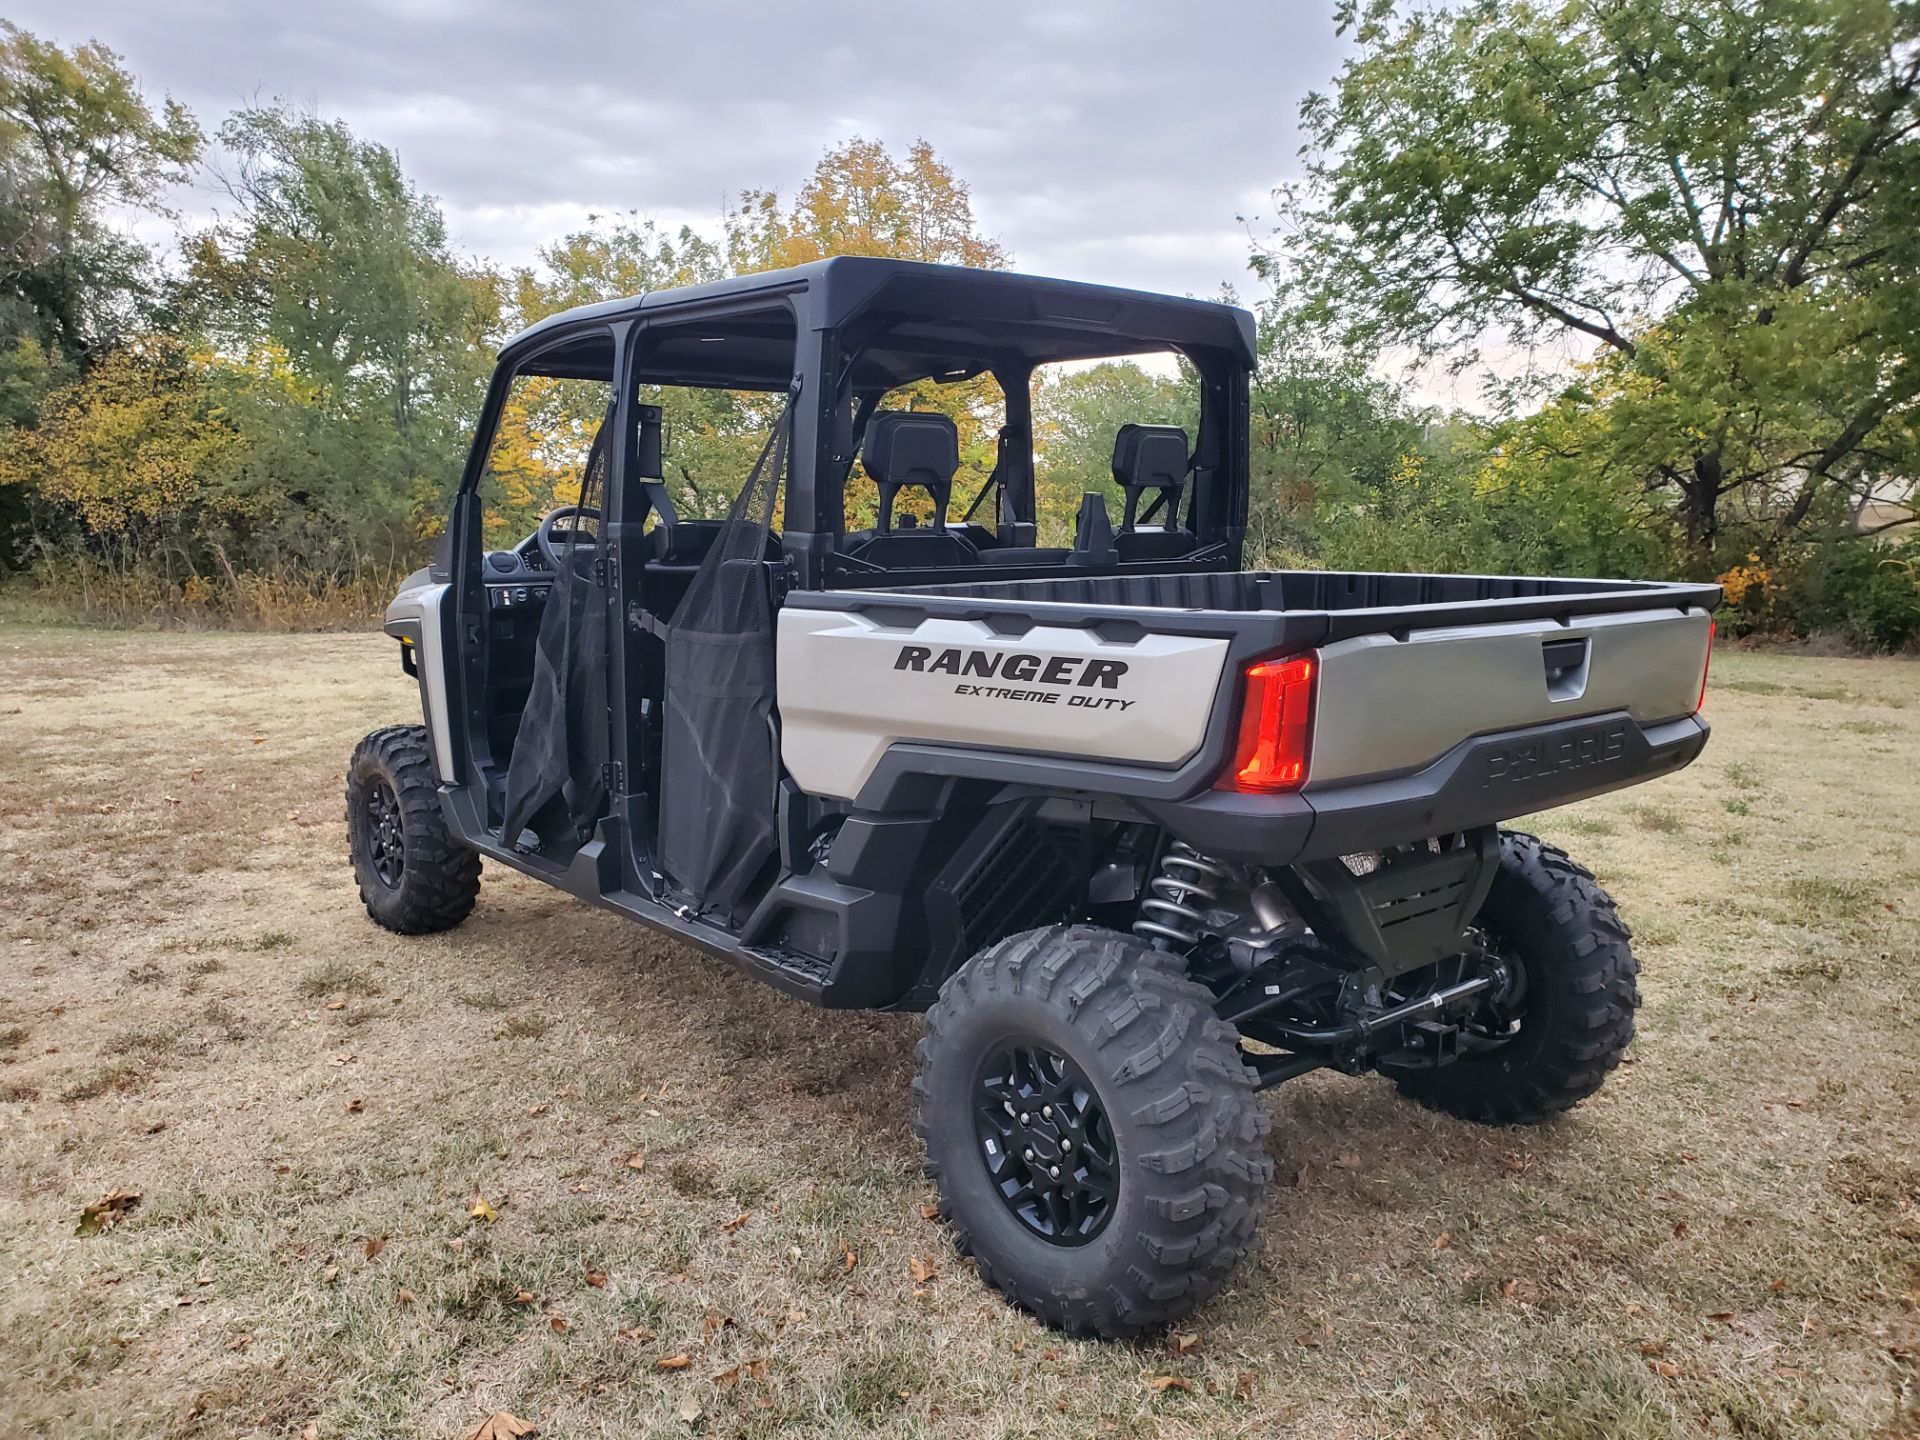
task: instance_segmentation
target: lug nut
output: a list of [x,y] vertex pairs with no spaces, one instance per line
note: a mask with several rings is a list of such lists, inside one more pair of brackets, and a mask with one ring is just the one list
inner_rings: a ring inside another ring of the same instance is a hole
[[1031,1123],[1031,1115],[1027,1112],[1021,1112],[1018,1117],[1019,1121],[1023,1126]]
[[1049,1168],[1049,1173],[1052,1178],[1058,1179],[1061,1173],[1059,1166],[1053,1166]]
[[1061,1143],[1060,1148],[1063,1154],[1071,1151],[1072,1147],[1072,1141],[1063,1139]]
[[1050,1105],[1045,1105],[1042,1110],[1043,1117],[1048,1118],[1052,1118],[1053,1112]]
[[1031,1148],[1024,1150],[1024,1159],[1030,1162],[1034,1160],[1035,1156],[1034,1152]]

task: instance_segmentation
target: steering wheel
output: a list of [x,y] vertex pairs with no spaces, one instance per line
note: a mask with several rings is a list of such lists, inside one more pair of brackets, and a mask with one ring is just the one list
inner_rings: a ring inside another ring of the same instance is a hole
[[[550,569],[557,574],[562,570],[572,549],[584,539],[592,540],[592,536],[579,528],[579,520],[601,521],[601,513],[597,508],[569,505],[556,508],[541,519],[535,533],[535,540]],[[564,543],[557,541],[554,533],[556,521],[567,521]]]

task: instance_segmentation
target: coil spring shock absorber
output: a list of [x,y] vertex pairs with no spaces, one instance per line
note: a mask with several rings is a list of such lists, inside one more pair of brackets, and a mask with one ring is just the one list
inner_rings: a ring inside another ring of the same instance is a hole
[[1217,901],[1220,893],[1210,885],[1232,880],[1229,869],[1181,841],[1174,840],[1165,849],[1158,860],[1158,872],[1148,883],[1149,896],[1139,903],[1140,914],[1131,927],[1134,933],[1162,950],[1173,944],[1191,946],[1199,943],[1204,935],[1206,916],[1195,904]]

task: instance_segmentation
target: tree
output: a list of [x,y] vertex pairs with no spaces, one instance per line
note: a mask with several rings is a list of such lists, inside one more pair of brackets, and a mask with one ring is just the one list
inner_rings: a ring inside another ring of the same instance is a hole
[[1909,0],[1489,0],[1394,18],[1391,0],[1343,0],[1338,15],[1358,43],[1332,91],[1305,102],[1307,181],[1282,195],[1289,225],[1259,264],[1314,315],[1366,350],[1398,346],[1463,367],[1478,364],[1487,331],[1526,343],[1561,335],[1598,348],[1599,358],[1563,403],[1604,405],[1610,417],[1582,438],[1589,462],[1673,508],[1686,563],[1710,574],[1729,495],[1777,542],[1796,531],[1830,491],[1857,492],[1888,473],[1913,474],[1920,389],[1920,239],[1910,221],[1920,199],[1920,10]]
[[1045,543],[1071,543],[1074,521],[1083,495],[1090,491],[1103,494],[1114,524],[1120,523],[1124,498],[1112,477],[1112,457],[1116,433],[1126,423],[1181,425],[1193,437],[1198,409],[1197,379],[1189,369],[1177,375],[1157,374],[1130,360],[1112,360],[1081,369],[1042,369],[1036,373],[1034,396],[1037,517]]
[[96,549],[129,565],[142,556],[167,560],[184,555],[192,536],[204,524],[219,472],[239,438],[219,416],[204,382],[203,359],[167,337],[145,337],[103,355],[88,374],[49,394],[40,426],[12,431],[0,453],[0,486],[33,486],[38,498],[64,508],[97,544]]
[[10,348],[27,339],[46,352],[77,360],[125,330],[150,292],[145,249],[110,225],[107,214],[116,207],[163,213],[166,187],[184,179],[203,139],[190,113],[169,99],[152,108],[115,54],[94,42],[64,50],[0,20],[0,342]]
[[746,190],[726,218],[726,249],[733,273],[788,267],[836,255],[880,256],[1002,270],[1011,262],[1003,246],[978,234],[969,189],[938,157],[925,139],[915,140],[904,161],[894,158],[881,142],[856,137],[824,153],[811,177],[785,211],[775,190]]
[[1423,429],[1434,417],[1417,410],[1394,384],[1373,375],[1362,357],[1337,345],[1279,302],[1266,305],[1259,334],[1259,359],[1250,398],[1251,438],[1248,544],[1254,554],[1265,556],[1284,549],[1313,553],[1315,527],[1346,508],[1378,506],[1391,483],[1408,475],[1409,458],[1421,448]]
[[239,213],[188,244],[189,275],[181,306],[229,355],[244,356],[271,347],[312,390],[315,404],[327,415],[338,481],[365,490],[375,527],[415,510],[422,520],[439,515],[458,474],[488,373],[503,301],[501,277],[454,259],[439,208],[407,180],[392,150],[356,138],[345,125],[274,106],[236,113],[219,135],[237,168],[225,183]]

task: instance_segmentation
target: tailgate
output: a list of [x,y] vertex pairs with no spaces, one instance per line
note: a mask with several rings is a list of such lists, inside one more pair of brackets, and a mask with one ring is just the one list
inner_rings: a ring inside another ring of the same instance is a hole
[[1471,737],[1586,716],[1625,713],[1643,727],[1690,714],[1697,709],[1709,640],[1709,615],[1703,608],[1591,615],[1565,623],[1552,619],[1516,620],[1362,635],[1334,642],[1322,648],[1309,788],[1406,773],[1428,765]]

